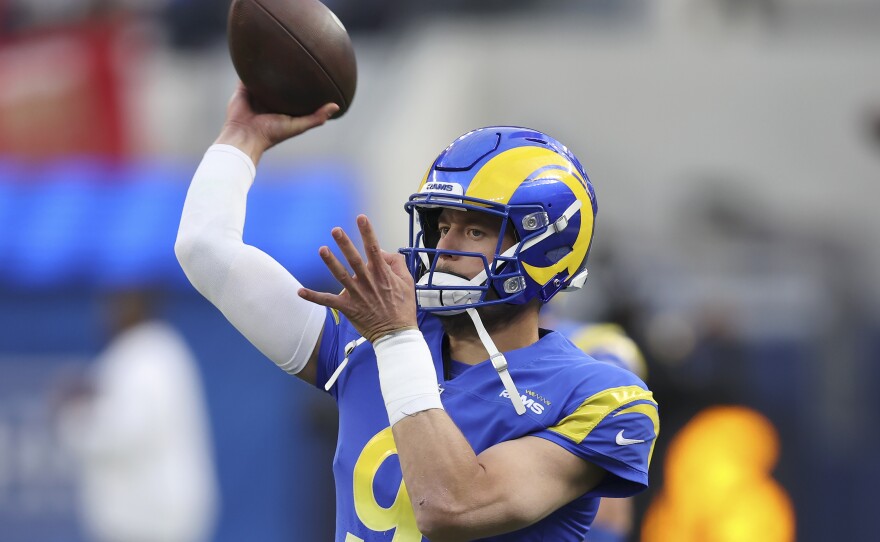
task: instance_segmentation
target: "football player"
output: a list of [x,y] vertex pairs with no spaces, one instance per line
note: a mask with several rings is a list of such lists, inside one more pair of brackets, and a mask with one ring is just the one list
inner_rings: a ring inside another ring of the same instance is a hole
[[184,208],[175,250],[188,279],[258,348],[282,368],[335,397],[341,418],[335,462],[337,541],[506,540],[582,541],[603,496],[628,496],[647,487],[649,462],[659,427],[657,404],[643,382],[630,372],[590,358],[560,334],[539,329],[539,308],[558,293],[583,286],[597,205],[592,186],[577,158],[558,141],[534,129],[491,126],[465,134],[440,153],[405,206],[410,218],[410,243],[397,254],[383,251],[367,216],[356,217],[365,255],[360,254],[346,232],[338,228],[331,232],[347,263],[340,262],[326,246],[317,252],[343,289],[339,295],[308,290],[268,255],[241,242],[246,197],[262,153],[273,145],[319,125],[338,109],[332,104],[299,118],[255,112],[242,85],[229,104],[226,123],[193,177]]

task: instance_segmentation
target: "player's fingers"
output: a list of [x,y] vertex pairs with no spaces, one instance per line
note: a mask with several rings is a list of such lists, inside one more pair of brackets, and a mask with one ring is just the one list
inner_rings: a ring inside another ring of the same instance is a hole
[[396,253],[389,253],[382,250],[382,257],[389,266],[394,274],[400,277],[411,278],[408,267],[407,267],[405,258],[402,254]]
[[347,291],[353,291],[354,279],[347,269],[336,257],[328,247],[324,246],[319,249],[319,255],[326,266],[333,276]]
[[292,121],[301,121],[299,126],[307,126],[307,129],[323,124],[340,110],[339,106],[333,103],[329,103],[322,106],[312,113],[312,114],[300,117],[287,117]]
[[323,124],[339,110],[339,106],[335,104],[329,103],[319,108],[311,114],[297,117],[285,115],[280,115],[287,119],[287,125],[289,129],[304,131]]
[[387,266],[377,237],[368,218],[362,214],[357,217],[356,221],[360,232],[368,264],[380,271]]
[[398,262],[398,256],[403,259],[402,255],[394,253],[388,252],[380,248],[380,253],[381,257],[385,262],[387,264],[394,270],[397,260]]
[[300,288],[297,293],[301,298],[314,303],[341,311],[344,307],[341,296],[327,293],[319,292],[306,288]]
[[384,261],[390,265],[391,265],[394,259],[395,253],[386,252],[383,248],[380,252],[381,256]]
[[250,96],[247,90],[241,81],[239,81],[228,102],[227,107],[227,117],[238,119],[246,118],[254,114],[252,106],[250,102]]
[[229,104],[230,105],[237,100],[241,100],[247,96],[247,91],[242,82],[239,81],[235,89],[230,97]]
[[328,103],[319,108],[313,115],[326,119],[330,119],[334,115],[341,109],[337,104],[333,103]]
[[298,135],[323,124],[339,110],[339,106],[335,104],[326,104],[309,115],[295,117],[283,114],[275,114],[269,115],[273,128],[272,139],[283,140]]
[[272,114],[271,119],[273,130],[273,137],[277,139],[282,140],[301,134],[311,129],[324,123],[327,119],[322,119],[316,118],[311,115],[302,117],[292,117],[281,114]]
[[366,277],[365,267],[364,262],[357,248],[342,228],[337,227],[332,230],[331,234],[351,268],[355,275],[359,277]]

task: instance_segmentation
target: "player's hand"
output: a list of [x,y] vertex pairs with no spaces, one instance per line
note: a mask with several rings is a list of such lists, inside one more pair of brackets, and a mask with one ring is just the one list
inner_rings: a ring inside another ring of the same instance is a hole
[[253,100],[243,84],[240,81],[228,104],[226,121],[215,143],[220,143],[233,145],[249,155],[255,164],[266,150],[279,143],[323,124],[339,110],[339,106],[335,104],[326,104],[310,115],[298,117],[264,111]]
[[328,247],[324,246],[319,249],[319,255],[335,278],[345,289],[338,295],[317,292],[306,288],[300,289],[298,293],[303,299],[341,311],[365,338],[371,342],[393,331],[417,328],[416,306],[413,281],[402,255],[389,253],[382,250],[372,227],[366,216],[358,215],[357,222],[366,255],[366,262],[361,256],[354,244],[341,228],[334,228],[331,233],[350,267],[353,274],[335,257]]

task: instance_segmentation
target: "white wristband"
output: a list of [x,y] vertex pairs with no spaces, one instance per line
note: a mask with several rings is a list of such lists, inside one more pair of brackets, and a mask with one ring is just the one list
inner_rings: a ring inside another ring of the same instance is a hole
[[381,337],[373,344],[377,359],[380,385],[391,426],[405,417],[430,409],[443,409],[440,396],[438,383],[430,351],[421,332],[417,330],[404,330]]

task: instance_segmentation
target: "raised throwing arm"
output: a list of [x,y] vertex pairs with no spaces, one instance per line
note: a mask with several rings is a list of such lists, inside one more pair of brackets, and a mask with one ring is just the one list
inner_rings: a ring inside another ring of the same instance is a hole
[[185,273],[196,289],[218,308],[235,327],[264,354],[283,369],[313,383],[316,371],[312,362],[324,321],[325,309],[296,296],[301,285],[286,269],[264,252],[242,242],[247,193],[255,177],[255,166],[265,150],[280,142],[324,123],[338,108],[333,104],[326,105],[311,115],[297,118],[255,111],[244,88],[241,84],[230,101],[224,126],[214,145],[209,149],[194,176],[186,198],[175,248],[176,255]]

